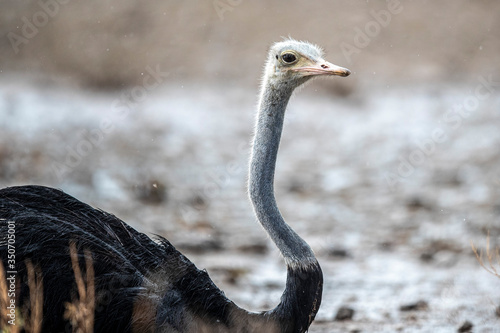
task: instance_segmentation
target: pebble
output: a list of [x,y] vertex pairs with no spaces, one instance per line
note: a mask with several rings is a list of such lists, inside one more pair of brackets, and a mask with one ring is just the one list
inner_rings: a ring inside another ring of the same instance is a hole
[[460,327],[458,330],[458,332],[472,332],[473,324],[471,322],[467,321],[465,321]]
[[354,309],[351,308],[346,306],[341,306],[338,310],[336,316],[335,315],[335,320],[338,321],[351,320],[353,317],[355,312]]
[[428,309],[428,304],[426,301],[420,300],[414,303],[411,303],[403,305],[400,306],[400,311],[420,311]]
[[339,258],[346,258],[351,256],[349,252],[345,249],[341,248],[332,248],[328,250],[328,253],[330,257]]

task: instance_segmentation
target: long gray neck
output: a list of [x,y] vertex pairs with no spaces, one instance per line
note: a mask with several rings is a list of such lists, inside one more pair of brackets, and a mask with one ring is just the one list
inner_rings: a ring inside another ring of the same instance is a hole
[[286,107],[294,88],[286,85],[277,86],[268,81],[264,83],[261,93],[249,172],[249,193],[257,218],[278,248],[283,256],[288,266],[304,268],[317,261],[314,254],[308,244],[291,229],[284,220],[277,206],[274,194],[274,186],[273,186],[276,161],[283,125]]

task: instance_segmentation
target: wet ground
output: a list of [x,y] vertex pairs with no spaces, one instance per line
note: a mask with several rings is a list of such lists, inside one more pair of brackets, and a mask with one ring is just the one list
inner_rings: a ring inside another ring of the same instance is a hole
[[[361,86],[347,90],[324,88],[325,81],[315,81],[291,100],[277,165],[276,186],[278,203],[286,220],[309,242],[319,257],[325,276],[324,301],[310,332],[457,332],[468,320],[474,332],[500,332],[500,279],[482,269],[471,250],[471,242],[484,249],[489,232],[491,249],[500,245],[500,85],[488,84],[488,76],[476,81],[430,86]],[[34,183],[56,187],[116,215],[141,231],[167,237],[201,268],[206,268],[221,289],[240,306],[257,311],[275,306],[285,285],[285,266],[253,216],[245,190],[248,150],[253,128],[256,86],[249,91],[229,85],[205,85],[188,83],[145,90],[138,86],[123,92],[98,93],[61,86],[52,81],[19,79],[0,81],[0,186]],[[345,321],[334,320],[340,306],[353,309],[344,313]]]

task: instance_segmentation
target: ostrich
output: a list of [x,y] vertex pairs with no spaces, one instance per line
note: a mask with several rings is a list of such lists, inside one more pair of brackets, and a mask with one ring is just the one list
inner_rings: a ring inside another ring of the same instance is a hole
[[69,249],[71,243],[76,248],[77,264],[83,272],[91,269],[84,263],[91,257],[95,292],[93,322],[94,332],[194,332],[241,333],[246,332],[265,333],[306,332],[319,309],[322,295],[323,275],[317,260],[309,245],[286,224],[276,204],[273,185],[276,160],[287,104],[295,88],[316,76],[349,76],[349,70],[324,61],[322,51],[314,45],[289,39],[274,44],[270,49],[264,70],[249,169],[248,192],[256,217],[281,253],[287,266],[286,286],[279,304],[274,309],[257,313],[249,312],[240,308],[227,298],[215,285],[204,270],[200,270],[182,254],[167,240],[161,237],[154,240],[134,229],[113,215],[90,206],[57,189],[34,185],[4,188],[0,192],[0,251],[6,271],[14,271],[13,267],[8,267],[8,240],[9,228],[15,230],[15,274],[17,281],[16,295],[21,316],[27,317],[36,310],[29,307],[31,290],[29,286],[28,265],[38,267],[43,279],[43,312],[42,331],[47,332],[64,332],[72,330],[71,324],[64,315],[67,305],[78,298],[77,285]]

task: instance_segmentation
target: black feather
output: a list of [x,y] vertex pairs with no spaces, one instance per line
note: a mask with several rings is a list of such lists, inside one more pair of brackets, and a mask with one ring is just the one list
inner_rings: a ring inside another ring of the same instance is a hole
[[[138,232],[113,215],[85,204],[59,190],[40,186],[23,186],[0,189],[0,251],[4,265],[7,261],[7,221],[15,222],[17,278],[20,286],[18,308],[22,309],[29,301],[29,292],[25,260],[30,259],[34,265],[40,267],[43,275],[43,332],[62,332],[67,330],[69,324],[63,317],[66,302],[71,302],[76,294],[76,285],[69,252],[70,241],[77,245],[82,270],[85,269],[83,249],[89,249],[92,255],[95,277],[96,310],[95,315],[95,332],[129,332],[132,328],[134,305],[139,296],[147,295],[148,285],[161,283],[159,307],[154,315],[158,324],[167,322],[175,327],[177,322],[182,321],[182,314],[188,310],[209,320],[227,321],[226,307],[229,302],[221,291],[215,287],[206,273],[197,269],[193,264],[164,238],[154,241],[144,234]],[[200,302],[201,298],[210,305],[208,313]],[[156,281],[149,281],[151,273],[157,272]]]

